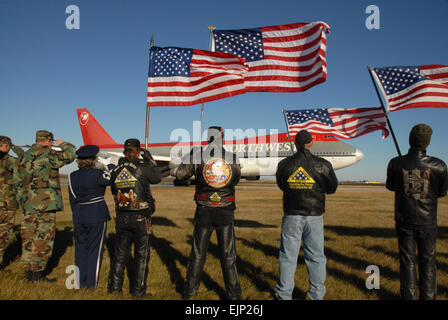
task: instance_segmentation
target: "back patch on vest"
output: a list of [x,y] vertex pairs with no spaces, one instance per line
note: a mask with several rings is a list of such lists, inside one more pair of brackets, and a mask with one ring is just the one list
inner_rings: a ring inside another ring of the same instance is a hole
[[135,186],[137,179],[125,168],[122,169],[122,170],[117,176],[114,183],[118,189],[131,188],[135,187]]
[[291,189],[312,189],[315,183],[314,179],[307,173],[303,167],[299,167],[288,179],[287,181]]
[[403,175],[404,187],[404,191],[407,196],[418,200],[424,197],[428,194],[430,175],[430,169],[425,170],[421,170],[417,169],[409,170],[402,169]]
[[206,183],[210,186],[214,188],[221,188],[225,186],[231,179],[232,175],[232,169],[230,165],[223,159],[209,159],[205,164],[203,168],[203,177]]

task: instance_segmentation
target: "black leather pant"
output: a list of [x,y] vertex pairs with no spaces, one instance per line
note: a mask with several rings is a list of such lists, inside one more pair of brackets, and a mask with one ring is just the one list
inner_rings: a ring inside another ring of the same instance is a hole
[[[436,270],[436,243],[437,231],[436,227],[421,229],[412,229],[397,225],[396,228],[399,248],[401,295],[402,299],[415,300],[419,298],[422,300],[431,300],[436,298],[437,291]],[[416,267],[418,263],[419,279],[418,281]],[[418,294],[418,289],[420,289],[420,297]],[[416,253],[418,250],[418,256]]]
[[231,224],[215,226],[211,225],[206,226],[195,223],[192,248],[187,268],[185,294],[193,297],[197,292],[201,279],[201,275],[206,258],[210,238],[213,231],[216,230],[218,245],[220,252],[220,260],[228,299],[241,299],[241,289],[236,264],[236,254],[234,234],[234,225],[233,222]]
[[149,227],[148,225],[149,219],[141,215],[117,215],[116,222],[116,233],[117,231],[114,253],[114,260],[111,267],[109,277],[108,292],[114,291],[121,292],[124,279],[124,270],[127,264],[131,254],[132,244],[134,244],[134,264],[131,272],[130,287],[130,292],[135,295],[140,296],[145,294],[147,281],[149,256],[150,249],[149,242]]

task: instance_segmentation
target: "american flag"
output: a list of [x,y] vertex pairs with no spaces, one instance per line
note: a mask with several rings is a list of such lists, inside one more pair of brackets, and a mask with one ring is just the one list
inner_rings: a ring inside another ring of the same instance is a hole
[[302,167],[300,167],[298,172],[292,177],[290,179],[292,180],[305,181],[312,180],[307,176],[305,175],[304,170]]
[[313,22],[311,23],[297,23],[249,29],[229,30],[213,30],[215,51],[231,53],[245,59],[250,71],[245,76],[246,87],[248,92],[297,92],[304,91],[315,85],[325,81],[327,76],[326,55],[326,33],[330,28],[325,22]]
[[448,65],[424,65],[422,66],[399,66],[380,68],[373,68],[372,72],[381,88],[387,103],[389,111],[394,111],[412,108],[448,108]]
[[192,49],[171,47],[165,48],[151,47],[148,85],[147,106],[190,106],[240,94],[245,93],[244,76],[248,69],[243,59],[230,54]]
[[124,168],[117,177],[116,180],[119,181],[135,180],[135,177],[130,174],[129,171]]
[[387,123],[384,112],[381,107],[376,108],[354,108],[350,109],[338,108],[310,109],[284,111],[290,134],[295,136],[299,131],[304,129],[312,133],[327,134],[338,138],[347,139],[355,138],[376,130],[381,130],[385,139],[389,134],[387,127]]

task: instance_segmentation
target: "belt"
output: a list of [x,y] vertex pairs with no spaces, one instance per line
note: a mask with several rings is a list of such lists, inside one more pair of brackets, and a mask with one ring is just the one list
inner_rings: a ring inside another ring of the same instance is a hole
[[[195,197],[196,200],[201,200],[203,201],[212,200],[207,194],[196,194]],[[209,201],[212,202],[218,203],[223,202],[235,202],[235,197],[233,196],[228,196],[221,199],[223,201]]]
[[88,200],[84,202],[80,202],[77,204],[81,205],[85,205],[97,203],[104,201],[105,201],[104,196],[99,196],[101,197],[96,197]]

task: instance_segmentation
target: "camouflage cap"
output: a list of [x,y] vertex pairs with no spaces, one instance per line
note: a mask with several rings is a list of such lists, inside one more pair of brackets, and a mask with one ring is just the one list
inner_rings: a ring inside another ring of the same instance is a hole
[[12,145],[12,142],[10,138],[6,136],[0,136],[0,145]]
[[51,132],[44,130],[38,130],[36,133],[36,140],[44,140],[42,139],[54,140],[53,134]]

